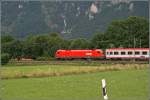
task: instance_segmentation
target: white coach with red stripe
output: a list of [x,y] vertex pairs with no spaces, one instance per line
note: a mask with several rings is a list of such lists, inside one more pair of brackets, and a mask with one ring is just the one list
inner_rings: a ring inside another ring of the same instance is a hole
[[123,58],[130,59],[134,58],[139,59],[148,59],[149,57],[149,48],[112,48],[110,49],[106,49],[106,53],[105,51],[106,55],[106,59],[111,59],[120,58],[125,59]]

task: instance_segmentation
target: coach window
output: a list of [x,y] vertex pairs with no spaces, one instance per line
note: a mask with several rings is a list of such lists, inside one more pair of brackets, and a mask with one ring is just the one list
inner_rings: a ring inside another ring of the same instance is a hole
[[136,50],[135,55],[139,55],[140,53],[141,52],[137,51]]
[[118,52],[114,52],[114,55],[118,55]]
[[128,55],[132,55],[132,51],[130,51],[129,50]]
[[125,55],[125,52],[121,52],[121,55]]
[[107,55],[109,55],[109,52],[107,52]]
[[111,55],[114,53],[110,52],[110,56]]
[[147,53],[148,52],[144,51],[143,50],[142,55],[147,55]]

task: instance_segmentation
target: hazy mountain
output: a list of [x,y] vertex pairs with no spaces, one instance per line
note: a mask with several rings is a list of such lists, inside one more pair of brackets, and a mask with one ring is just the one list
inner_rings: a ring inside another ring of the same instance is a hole
[[29,34],[45,34],[49,33],[56,32],[60,33],[63,37],[67,39],[70,38],[74,38],[83,37],[87,38],[91,37],[94,33],[100,32],[104,32],[107,28],[108,24],[113,20],[118,19],[123,19],[128,17],[129,16],[142,16],[148,18],[149,14],[148,1],[135,1],[123,0],[101,1],[75,1],[60,1],[55,1],[19,1],[3,1],[2,4],[2,35],[5,34],[12,34],[18,38],[22,38]]

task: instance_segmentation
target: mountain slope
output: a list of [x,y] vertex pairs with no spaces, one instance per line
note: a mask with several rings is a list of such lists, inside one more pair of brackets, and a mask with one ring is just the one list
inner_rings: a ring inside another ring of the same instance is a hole
[[99,32],[103,32],[107,29],[108,23],[109,25],[112,20],[120,19],[124,19],[128,17],[129,16],[142,16],[148,18],[149,11],[148,6],[148,2],[146,1],[137,1],[119,0],[115,0],[111,1],[99,1],[95,2],[89,1],[77,1],[79,2],[71,1],[55,1],[51,2],[45,1],[14,1],[16,2],[4,1],[2,3],[2,35],[7,33],[9,34],[13,34],[15,37],[22,38],[28,35],[29,34],[45,34],[55,32],[57,32],[65,38],[68,39],[81,37],[85,38],[89,38],[95,33]]

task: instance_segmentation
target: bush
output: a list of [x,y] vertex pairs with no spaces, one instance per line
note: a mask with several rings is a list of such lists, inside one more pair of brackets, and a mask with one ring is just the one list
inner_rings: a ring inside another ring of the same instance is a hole
[[55,58],[49,57],[39,57],[35,59],[39,61],[44,61],[53,60]]
[[8,63],[10,59],[10,57],[8,53],[5,53],[1,54],[1,65],[4,65]]

